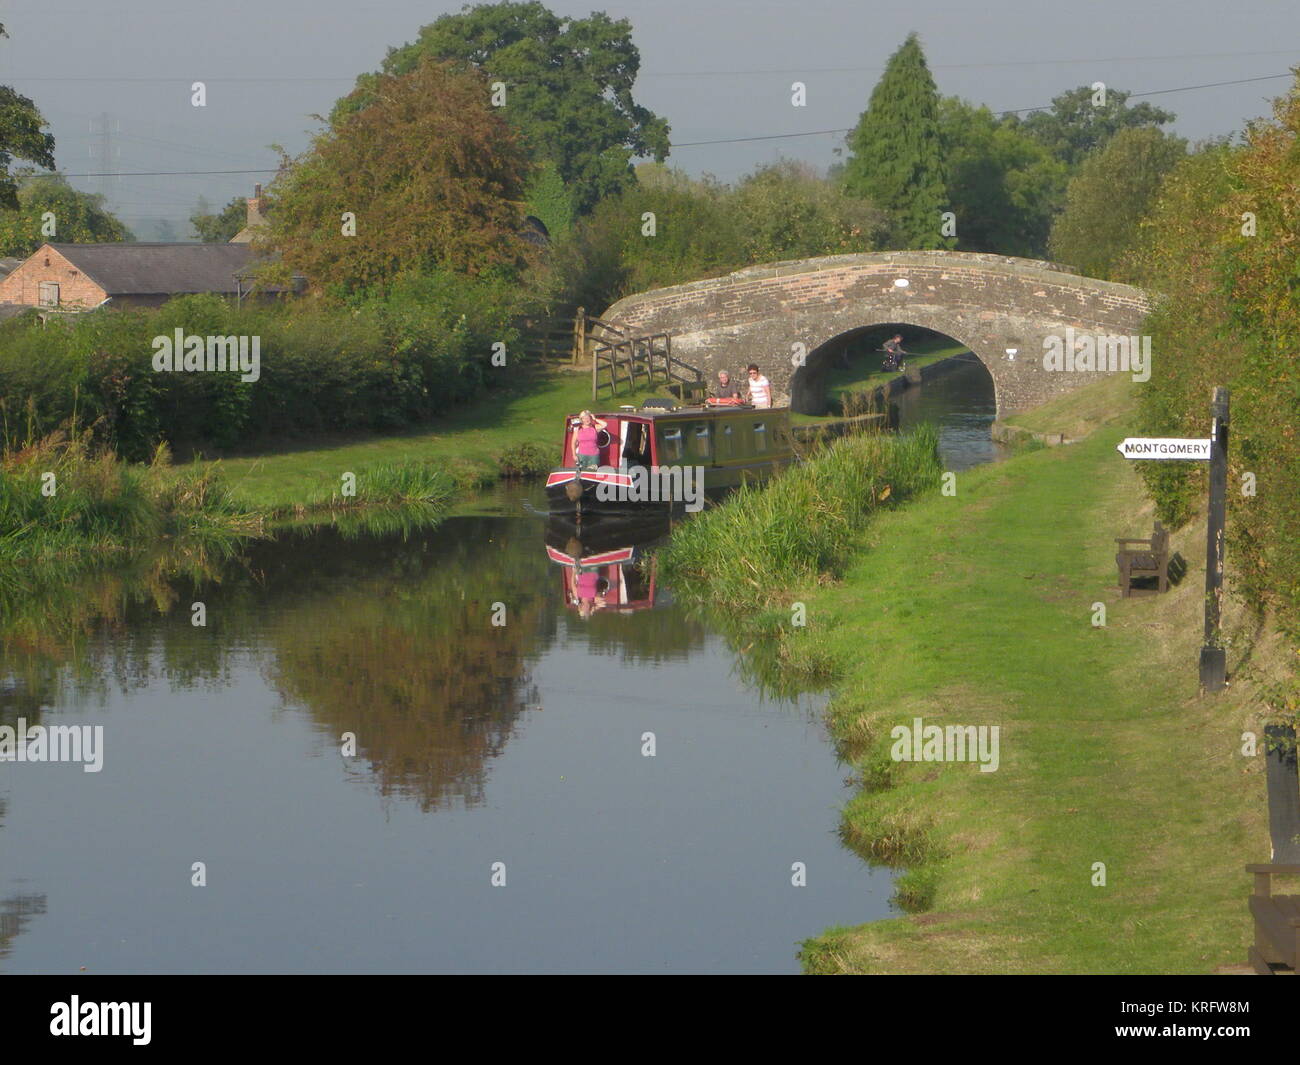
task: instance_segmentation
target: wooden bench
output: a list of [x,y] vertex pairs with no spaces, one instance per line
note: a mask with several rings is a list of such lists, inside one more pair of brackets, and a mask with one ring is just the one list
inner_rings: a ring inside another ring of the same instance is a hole
[[[1245,867],[1255,878],[1254,892],[1250,900],[1250,910],[1254,918],[1255,942],[1248,952],[1248,959],[1257,974],[1300,973],[1300,895],[1276,895],[1272,893],[1271,877],[1276,876],[1300,876],[1300,864],[1252,864]],[[1286,966],[1279,970],[1273,966]]]
[[1158,583],[1157,593],[1167,592],[1169,585],[1169,538],[1167,530],[1157,521],[1154,525],[1153,535],[1148,539],[1116,538],[1119,549],[1115,557],[1119,572],[1119,583],[1124,598],[1130,597],[1133,591],[1132,582],[1135,578],[1156,578]]

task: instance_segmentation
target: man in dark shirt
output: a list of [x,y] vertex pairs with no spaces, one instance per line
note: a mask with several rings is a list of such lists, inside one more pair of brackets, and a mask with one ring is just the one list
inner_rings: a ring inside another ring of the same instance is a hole
[[718,382],[713,393],[716,398],[723,399],[733,399],[738,397],[739,393],[737,389],[731,384],[731,380],[729,372],[725,370],[718,371]]
[[884,362],[884,369],[896,369],[900,367],[903,355],[906,354],[901,347],[902,334],[897,334],[883,344],[886,355]]

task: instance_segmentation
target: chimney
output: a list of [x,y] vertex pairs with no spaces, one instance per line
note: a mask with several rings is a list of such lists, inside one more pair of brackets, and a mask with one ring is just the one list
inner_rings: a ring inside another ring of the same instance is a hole
[[264,225],[262,188],[261,183],[255,184],[253,197],[246,200],[247,209],[246,218],[246,227],[253,227]]

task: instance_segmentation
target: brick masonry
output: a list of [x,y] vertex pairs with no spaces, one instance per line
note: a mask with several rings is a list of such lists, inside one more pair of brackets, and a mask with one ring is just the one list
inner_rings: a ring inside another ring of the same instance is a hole
[[[798,410],[817,410],[836,341],[861,329],[883,325],[916,326],[938,331],[968,346],[992,373],[999,418],[1030,408],[1096,379],[1096,373],[1048,372],[1041,364],[1045,337],[1063,337],[1068,326],[1078,334],[1137,336],[1152,303],[1143,290],[1073,274],[1051,263],[985,254],[938,251],[881,253],[833,256],[753,267],[725,276],[637,294],[617,302],[600,317],[636,332],[671,332],[675,355],[705,371],[711,380],[720,368],[737,372],[750,362],[757,363],[772,382],[778,397]],[[794,365],[794,344],[806,345],[804,365]]]
[[33,306],[40,306],[40,282],[53,282],[59,285],[59,306],[65,309],[85,309],[97,307],[108,295],[99,284],[88,277],[56,250],[46,246],[31,256],[0,282],[0,302]]

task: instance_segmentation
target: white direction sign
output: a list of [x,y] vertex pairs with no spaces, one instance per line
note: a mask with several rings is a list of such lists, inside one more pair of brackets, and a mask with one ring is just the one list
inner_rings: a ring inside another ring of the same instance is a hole
[[1211,456],[1212,439],[1162,438],[1127,438],[1117,445],[1117,449],[1126,459],[1151,460],[1195,460],[1208,461]]

